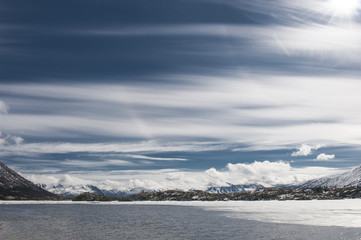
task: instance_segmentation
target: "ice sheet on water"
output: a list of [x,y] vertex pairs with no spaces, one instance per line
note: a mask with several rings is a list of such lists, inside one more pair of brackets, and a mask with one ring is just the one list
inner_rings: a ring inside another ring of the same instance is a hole
[[[223,211],[228,217],[265,222],[295,224],[321,226],[361,227],[361,199],[346,200],[323,200],[301,201],[213,201],[192,201],[186,202],[176,201],[169,201],[153,202],[149,201],[141,202],[100,202],[95,204],[108,205],[112,205],[117,204],[122,205],[126,204],[139,205],[172,205],[185,206],[200,207],[208,211]],[[50,201],[0,201],[0,204],[94,204],[94,202]]]

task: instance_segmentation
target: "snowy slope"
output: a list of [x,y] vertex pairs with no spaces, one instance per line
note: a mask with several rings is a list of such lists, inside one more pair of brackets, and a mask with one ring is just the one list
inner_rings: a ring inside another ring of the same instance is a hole
[[329,176],[331,177],[325,177],[313,180],[308,181],[302,184],[297,186],[298,187],[320,187],[325,186],[329,187],[334,186],[338,187],[347,186],[354,186],[361,185],[361,165],[351,170],[339,175]]

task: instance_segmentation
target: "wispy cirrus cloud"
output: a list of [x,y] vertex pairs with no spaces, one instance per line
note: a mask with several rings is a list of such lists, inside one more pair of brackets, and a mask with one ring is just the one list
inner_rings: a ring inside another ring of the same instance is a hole
[[298,0],[292,1],[282,0],[278,0],[270,2],[263,0],[248,1],[238,0],[227,0],[223,1],[219,0],[206,0],[208,1],[220,3],[244,10],[255,12],[267,15],[270,14],[280,19],[280,22],[289,23],[297,23],[314,22],[326,24],[344,23],[348,24],[356,18],[361,6],[357,1],[353,1],[352,6],[345,7],[332,0],[324,1],[326,0]]
[[137,165],[134,163],[129,161],[116,159],[109,159],[101,161],[96,161],[76,160],[68,160],[70,159],[61,162],[62,165],[74,166],[78,166],[90,168],[98,167],[111,166],[132,166]]
[[142,159],[158,161],[187,161],[187,159],[185,158],[175,158],[159,157],[153,157],[141,155],[127,155],[125,156],[137,159]]
[[[358,23],[353,24],[352,27],[347,27],[335,25],[325,25],[309,22],[294,26],[272,25],[265,26],[261,25],[229,24],[199,24],[177,25],[151,25],[139,27],[139,26],[134,27],[93,30],[83,31],[84,34],[103,36],[116,36],[121,37],[134,36],[210,36],[224,38],[224,37],[240,41],[238,48],[244,54],[248,52],[252,52],[252,54],[277,54],[291,56],[317,56],[319,61],[339,61],[339,56],[345,61],[356,62],[361,49],[359,45],[361,38],[360,30],[361,28]],[[247,45],[247,50],[242,47],[245,40],[250,42]],[[213,54],[218,51],[214,48]],[[237,55],[237,51],[232,54]]]
[[150,152],[181,152],[186,151],[191,152],[219,150],[226,148],[228,146],[223,146],[217,142],[170,142],[154,141],[145,141],[126,143],[128,142],[110,143],[95,143],[91,144],[79,143],[26,143],[18,146],[16,145],[5,146],[2,150],[6,151],[10,154],[16,154],[20,152],[31,153],[75,153],[79,152],[96,153],[127,153],[124,156],[132,158],[160,161],[185,161],[185,158],[171,158],[151,157],[143,155],[133,154],[128,153]]
[[[115,138],[126,137],[140,138],[146,140],[155,138],[161,141],[172,138],[177,143],[182,138],[206,138],[227,143],[236,142],[260,147],[297,145],[301,142],[307,142],[312,145],[341,143],[356,144],[361,130],[358,123],[359,115],[351,109],[358,108],[360,97],[357,89],[361,84],[358,80],[350,78],[310,77],[293,77],[252,75],[226,78],[191,76],[178,76],[180,80],[188,79],[190,85],[175,87],[171,85],[134,86],[130,85],[92,85],[80,87],[69,85],[25,85],[21,86],[2,85],[0,91],[12,95],[13,109],[12,114],[2,116],[0,128],[17,135],[21,133],[23,137],[42,137],[42,143],[26,143],[21,148],[25,151],[49,152],[51,148],[54,152],[97,149],[106,151],[115,149],[119,145],[110,143],[101,144],[69,143],[63,139],[76,133],[87,138],[91,136],[110,139],[113,143]],[[55,143],[47,143],[47,139],[57,135]],[[30,91],[32,96],[25,101],[18,100],[24,96],[28,96]],[[45,110],[40,114],[35,111],[40,108]],[[48,100],[39,103],[38,97]],[[55,97],[57,104],[52,104]]]

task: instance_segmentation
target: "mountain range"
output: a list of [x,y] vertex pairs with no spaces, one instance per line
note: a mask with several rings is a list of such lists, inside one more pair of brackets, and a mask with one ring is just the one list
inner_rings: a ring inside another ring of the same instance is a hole
[[[351,170],[346,172],[342,174],[319,178],[305,182],[300,184],[293,185],[273,186],[280,188],[302,188],[325,187],[332,187],[355,186],[361,186],[361,165]],[[73,186],[53,185],[38,185],[41,187],[49,191],[64,197],[73,197],[82,193],[89,192],[89,193],[105,195],[109,197],[127,197],[131,195],[143,192],[152,191],[156,191],[152,189],[130,189],[127,191],[107,190],[93,185]],[[258,188],[262,188],[265,186],[258,184],[248,184],[244,185],[227,183],[227,185],[223,186],[211,186],[206,189],[205,192],[222,194],[229,193],[240,193],[249,192],[254,190]]]
[[[67,186],[61,184],[57,185],[53,185],[39,184],[38,186],[51,192],[64,197],[69,198],[73,197],[86,192],[94,194],[104,195],[110,197],[126,197],[143,192],[156,191],[152,189],[137,188],[131,189],[126,191],[110,190],[103,189],[99,187],[92,185]],[[251,191],[265,186],[258,184],[238,185],[234,185],[229,182],[227,186],[212,186],[207,188],[206,192],[211,193],[216,193],[220,194],[229,193],[242,193]]]
[[[60,196],[70,198],[86,192],[113,197],[127,197],[139,193],[156,190],[138,188],[125,191],[103,189],[97,186],[91,185],[69,186],[65,186],[60,184],[56,185],[50,185],[42,184],[36,185],[26,179],[0,162],[0,199],[56,199]],[[296,185],[280,186],[273,186],[280,188],[303,188],[326,187],[361,186],[361,165],[353,169],[342,174],[319,178]],[[205,192],[222,194],[231,193],[241,193],[253,191],[265,187],[259,184],[236,185],[229,183],[225,186],[211,186],[207,188]]]
[[144,189],[140,188],[130,189],[127,191],[121,191],[113,189],[112,190],[104,189],[101,188],[93,185],[77,185],[79,186],[68,185],[66,186],[61,184],[55,185],[38,184],[37,187],[38,186],[48,191],[66,198],[71,198],[80,194],[85,193],[89,193],[101,195],[104,195],[108,197],[127,197],[131,195],[147,191],[151,191],[148,189]]
[[[356,186],[361,186],[361,165],[353,169],[342,174],[319,178],[305,182],[300,184],[291,185],[273,186],[279,188],[302,188],[325,187],[333,187]],[[109,197],[127,197],[131,195],[143,192],[152,191],[156,191],[152,189],[129,189],[128,191],[106,190],[96,186],[92,185],[74,186],[52,185],[38,185],[49,191],[65,197],[71,197],[87,192],[95,194],[101,194],[105,195]],[[262,188],[265,186],[258,184],[248,184],[244,185],[227,183],[227,185],[223,186],[211,186],[206,189],[205,192],[212,193],[224,194],[229,193],[241,193],[253,191],[258,188]]]

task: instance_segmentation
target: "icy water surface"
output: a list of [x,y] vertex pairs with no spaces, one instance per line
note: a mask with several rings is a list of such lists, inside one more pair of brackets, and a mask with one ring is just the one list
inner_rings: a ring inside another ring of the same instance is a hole
[[290,224],[268,223],[257,221],[225,217],[228,212],[216,211],[206,211],[202,208],[194,206],[139,204],[0,204],[0,221],[4,223],[0,232],[0,240],[25,240],[29,239],[40,240],[78,240],[139,239],[260,239],[361,239],[361,228],[351,228],[324,226],[311,226]]

